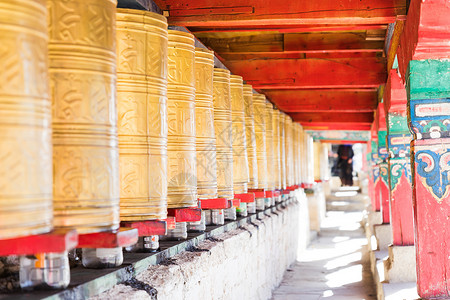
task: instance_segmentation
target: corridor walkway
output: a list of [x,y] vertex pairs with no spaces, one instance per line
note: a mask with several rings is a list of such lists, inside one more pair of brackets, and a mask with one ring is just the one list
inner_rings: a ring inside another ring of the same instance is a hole
[[322,222],[321,231],[317,239],[313,241],[306,251],[299,254],[297,261],[286,273],[281,284],[273,293],[273,300],[316,300],[320,299],[349,300],[376,300],[375,288],[370,270],[370,263],[367,251],[367,241],[360,222],[363,216],[364,205],[361,200],[363,196],[345,188],[333,194],[335,195],[327,201],[327,218]]

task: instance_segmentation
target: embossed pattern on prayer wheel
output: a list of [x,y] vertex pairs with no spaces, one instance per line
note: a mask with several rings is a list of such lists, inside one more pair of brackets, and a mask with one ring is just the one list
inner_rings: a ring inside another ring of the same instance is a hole
[[273,119],[273,105],[269,102],[266,101],[265,105],[266,109],[265,117],[266,137],[266,156],[267,160],[268,184],[268,190],[275,190],[275,169],[274,152]]
[[195,97],[195,75],[194,71],[195,57],[194,37],[191,34],[179,31],[169,30],[168,43],[168,85],[167,89],[168,101],[168,208],[185,207],[197,206],[197,183],[196,150]]
[[299,147],[299,126],[301,126],[297,123],[293,123],[294,144],[293,152],[294,156],[294,184],[298,184],[300,182],[299,177],[300,177],[299,172],[300,171],[299,164],[299,157],[298,153]]
[[76,228],[79,233],[85,233],[116,229],[119,225],[119,178],[116,95],[116,0],[77,0],[66,2],[55,0],[48,0],[49,24],[49,61],[50,83],[53,105],[53,159],[54,181],[53,189],[54,203],[54,226],[60,228]]
[[50,231],[52,227],[52,176],[51,115],[51,102],[49,98],[47,58],[47,47],[48,39],[45,1],[25,1],[13,0],[3,1],[0,7],[0,64],[2,68],[0,72],[0,148],[1,158],[0,171],[2,175],[0,183],[1,188],[0,201],[0,239],[44,233]]
[[279,125],[280,131],[280,162],[281,182],[281,187],[282,189],[286,189],[287,185],[286,180],[286,153],[285,148],[286,150],[285,137],[285,127],[286,119],[287,115],[285,113],[281,112],[280,113],[280,121]]
[[297,183],[295,184],[301,184],[302,182],[301,163],[302,163],[301,160],[302,153],[301,152],[301,139],[303,130],[302,126],[298,123],[296,123],[298,128],[297,131],[297,140],[298,138],[297,147],[297,154],[296,152],[297,160],[297,173],[298,171]]
[[122,221],[158,219],[165,219],[167,215],[167,53],[168,34],[166,18],[158,14],[154,13],[131,9],[117,9],[117,77],[119,155],[120,177],[120,213]]
[[273,133],[274,155],[274,160],[275,168],[274,172],[275,184],[275,189],[281,189],[281,165],[280,146],[280,142],[281,138],[280,133],[280,111],[274,108],[273,113]]
[[255,126],[254,123],[254,116],[253,97],[252,86],[244,84],[243,86],[244,106],[245,116],[246,138],[246,148],[248,163],[249,176],[248,189],[258,189],[258,170],[256,150]]
[[245,114],[244,107],[243,84],[243,80],[241,76],[231,75],[230,80],[231,105],[232,113],[232,122],[233,158],[233,177],[234,193],[236,194],[247,193],[247,184],[249,180],[249,175],[248,162],[246,148]]
[[208,199],[217,198],[217,172],[216,149],[216,144],[214,126],[213,88],[214,60],[214,56],[213,52],[205,49],[196,48],[195,53],[195,69],[196,89],[195,100],[196,138],[197,174],[197,190],[199,199]]
[[218,197],[231,199],[234,197],[233,190],[233,160],[232,137],[232,125],[230,83],[230,72],[227,70],[215,68],[213,80],[214,84],[213,102],[214,104],[214,122],[217,150],[217,169],[218,191]]
[[255,127],[256,147],[258,170],[258,189],[268,189],[268,174],[266,150],[266,129],[265,125],[266,103],[265,105],[266,100],[264,95],[260,94],[253,94],[254,114]]
[[293,177],[294,173],[293,166],[293,140],[292,123],[292,119],[288,116],[286,116],[285,127],[285,142],[286,160],[285,164],[286,168],[286,182],[287,186],[292,186],[294,183]]

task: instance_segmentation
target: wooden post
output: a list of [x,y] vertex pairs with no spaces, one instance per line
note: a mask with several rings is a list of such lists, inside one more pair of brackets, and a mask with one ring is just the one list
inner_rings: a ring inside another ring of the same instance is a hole
[[450,297],[450,259],[450,248],[447,244],[450,239],[450,183],[449,179],[450,163],[450,61],[432,60],[418,61],[412,60],[409,65],[407,76],[407,87],[409,106],[409,115],[414,136],[414,140],[411,145],[414,165],[413,174],[413,184],[414,216],[415,224],[418,285],[419,296],[426,298]]
[[450,239],[450,223],[449,214],[450,208],[449,187],[450,129],[449,123],[450,115],[450,49],[450,6],[448,0],[432,0],[428,1],[411,0],[408,15],[397,52],[399,65],[402,77],[406,83],[408,104],[408,119],[410,126],[414,133],[413,140],[411,144],[411,158],[413,191],[417,276],[418,293],[423,298],[450,298],[450,262],[449,258],[450,248],[447,244]]
[[391,70],[389,76],[384,95],[385,110],[387,118],[387,127],[388,131],[387,142],[389,154],[388,162],[389,172],[390,207],[393,238],[393,244],[397,246],[414,245],[413,215],[410,158],[410,147],[411,135],[408,128],[406,113],[406,91],[397,70]]

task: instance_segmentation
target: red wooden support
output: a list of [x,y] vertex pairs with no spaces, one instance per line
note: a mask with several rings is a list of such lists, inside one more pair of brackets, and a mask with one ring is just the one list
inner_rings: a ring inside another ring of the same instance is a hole
[[171,217],[169,216],[163,221],[165,221],[167,225],[167,229],[171,229],[172,230],[176,228],[176,221],[175,217]]
[[168,209],[168,216],[172,216],[176,218],[176,222],[196,222],[201,220],[201,209],[199,208],[193,207],[195,208],[176,208]]
[[190,27],[198,27],[233,28],[287,25],[291,26],[309,24],[345,25],[354,24],[378,24],[393,23],[399,15],[406,15],[406,2],[395,0],[366,0],[337,2],[333,0],[324,0],[316,2],[306,1],[289,1],[280,6],[279,2],[254,0],[234,0],[230,1],[208,0],[186,0],[182,1],[168,0],[155,0],[159,7],[169,12],[169,24]]
[[389,176],[390,202],[391,222],[393,237],[393,244],[399,246],[414,245],[413,207],[412,196],[411,174],[410,161],[410,142],[412,138],[407,127],[407,118],[406,114],[407,108],[407,99],[406,90],[401,78],[396,70],[391,70],[389,76],[385,89],[384,96],[384,107],[388,120]]
[[421,297],[430,298],[448,299],[450,295],[450,256],[450,248],[448,244],[450,240],[450,188],[447,175],[450,158],[450,138],[442,139],[414,140],[412,154],[415,158],[415,171],[414,177],[415,198],[414,214],[416,233],[416,257],[418,281],[418,292]]
[[265,198],[265,190],[263,189],[249,189],[249,192],[253,193],[255,196],[255,198]]
[[49,233],[8,239],[0,240],[0,256],[19,255],[29,255],[37,253],[61,253],[75,248],[78,243],[78,234],[75,230],[69,231],[56,230]]
[[167,228],[167,222],[163,220],[148,220],[144,221],[131,221],[121,222],[121,226],[127,228],[134,228],[138,230],[138,235],[141,236],[164,235],[166,234]]
[[241,200],[236,198],[232,199],[234,200],[230,200],[231,202],[231,206],[234,207],[239,208],[241,203]]
[[230,202],[225,198],[216,198],[214,199],[199,199],[199,201],[201,209],[209,209],[207,210],[214,209],[226,209],[231,207]]
[[255,195],[256,194],[248,192],[250,193],[240,194],[234,194],[235,199],[239,199],[244,203],[253,203],[255,200]]
[[100,232],[96,233],[82,234],[79,235],[79,239],[78,248],[110,248],[125,247],[130,246],[138,242],[138,230],[134,228],[120,228],[119,230],[115,231]]

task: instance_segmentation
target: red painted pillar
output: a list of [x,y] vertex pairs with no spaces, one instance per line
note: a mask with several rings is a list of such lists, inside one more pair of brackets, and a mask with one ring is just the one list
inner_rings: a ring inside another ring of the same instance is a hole
[[378,155],[379,177],[378,184],[375,189],[378,189],[379,201],[381,206],[382,218],[383,224],[390,224],[389,192],[388,169],[388,154],[386,144],[386,139],[387,131],[385,115],[384,107],[384,103],[379,103],[375,118],[377,119],[378,131]]
[[414,139],[411,145],[411,153],[416,254],[418,294],[423,298],[430,299],[450,299],[450,162],[450,17],[450,2],[446,0],[412,0],[398,50],[399,67],[406,82],[408,102],[408,112],[411,128],[414,132]]
[[410,142],[412,138],[408,128],[406,112],[407,110],[407,101],[406,90],[397,70],[391,70],[389,75],[384,94],[384,107],[387,118],[387,124],[388,134],[387,139],[389,154],[388,162],[389,174],[389,179],[391,223],[393,236],[393,244],[399,246],[414,245],[413,209],[412,196],[410,159]]
[[379,178],[380,174],[379,171],[378,150],[378,146],[377,139],[378,141],[378,136],[375,124],[376,122],[372,125],[370,145],[371,149],[370,155],[371,177],[371,188],[369,196],[370,196],[373,211],[379,212],[381,208],[380,196],[379,189]]

